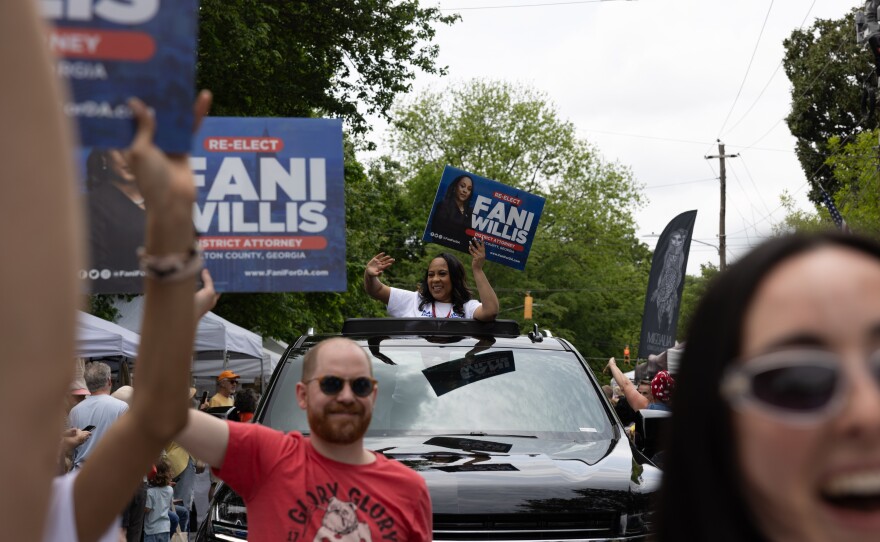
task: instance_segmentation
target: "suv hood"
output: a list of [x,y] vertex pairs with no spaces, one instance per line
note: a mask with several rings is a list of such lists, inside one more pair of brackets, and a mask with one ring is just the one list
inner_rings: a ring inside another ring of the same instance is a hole
[[648,464],[640,464],[627,439],[614,439],[578,442],[533,438],[486,436],[450,436],[437,437],[406,437],[367,439],[366,446],[417,471],[426,479],[435,514],[503,515],[529,513],[565,514],[606,511],[615,513],[641,507],[640,502],[659,487],[660,471]]

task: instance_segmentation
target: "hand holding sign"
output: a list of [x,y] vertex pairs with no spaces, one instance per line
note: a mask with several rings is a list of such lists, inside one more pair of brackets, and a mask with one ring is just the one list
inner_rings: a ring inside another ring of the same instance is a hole
[[486,260],[486,248],[483,240],[475,238],[469,242],[469,252],[472,257],[472,268],[475,270],[482,270],[483,267]]
[[[137,121],[137,130],[130,151],[131,164],[139,188],[148,211],[150,204],[162,206],[164,213],[166,206],[182,199],[188,202],[187,215],[191,215],[196,192],[192,171],[189,165],[187,154],[180,153],[164,155],[153,142],[156,129],[155,114],[140,99],[134,98],[128,102]],[[200,93],[194,104],[196,129],[209,110],[212,99],[211,93],[205,90]]]
[[196,320],[200,319],[208,312],[213,309],[221,295],[215,291],[214,285],[209,270],[206,268],[201,270],[201,277],[203,284],[201,288],[195,293],[195,312]]

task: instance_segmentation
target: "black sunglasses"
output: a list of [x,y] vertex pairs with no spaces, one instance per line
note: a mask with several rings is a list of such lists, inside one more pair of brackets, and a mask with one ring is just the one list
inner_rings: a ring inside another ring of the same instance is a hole
[[334,396],[341,393],[346,383],[350,385],[352,391],[356,396],[364,398],[368,396],[372,393],[377,382],[376,380],[368,377],[359,377],[352,379],[346,379],[332,375],[326,375],[319,378],[312,378],[303,382],[307,384],[315,380],[319,381],[319,387],[323,393],[330,396]]
[[[724,375],[721,388],[722,396],[734,406],[751,405],[785,422],[799,424],[811,424],[824,420],[837,412],[843,406],[850,379],[845,375],[839,358],[831,352],[808,350],[791,350],[770,353],[730,367]],[[880,382],[880,351],[868,358],[867,369],[876,382]]]

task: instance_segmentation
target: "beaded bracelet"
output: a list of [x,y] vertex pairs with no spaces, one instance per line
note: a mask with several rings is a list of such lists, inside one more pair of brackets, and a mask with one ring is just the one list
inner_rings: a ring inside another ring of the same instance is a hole
[[141,269],[147,277],[162,282],[171,282],[185,279],[197,275],[202,268],[203,264],[201,249],[197,243],[186,253],[174,253],[158,256],[147,254],[144,247],[137,248],[137,253]]

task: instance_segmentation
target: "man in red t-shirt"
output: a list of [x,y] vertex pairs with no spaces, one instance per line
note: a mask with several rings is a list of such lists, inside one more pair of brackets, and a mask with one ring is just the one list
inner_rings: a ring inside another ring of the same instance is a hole
[[261,425],[226,422],[191,409],[187,427],[175,440],[192,454],[214,467],[214,472],[244,499],[248,513],[248,541],[286,540],[297,542],[396,540],[403,541],[428,541],[432,539],[432,522],[430,498],[423,478],[409,468],[363,448],[363,437],[369,425],[377,394],[370,361],[363,349],[348,338],[331,338],[313,347],[304,358],[302,380],[296,384],[297,402],[307,413],[311,433],[309,438],[297,432],[285,434]]

